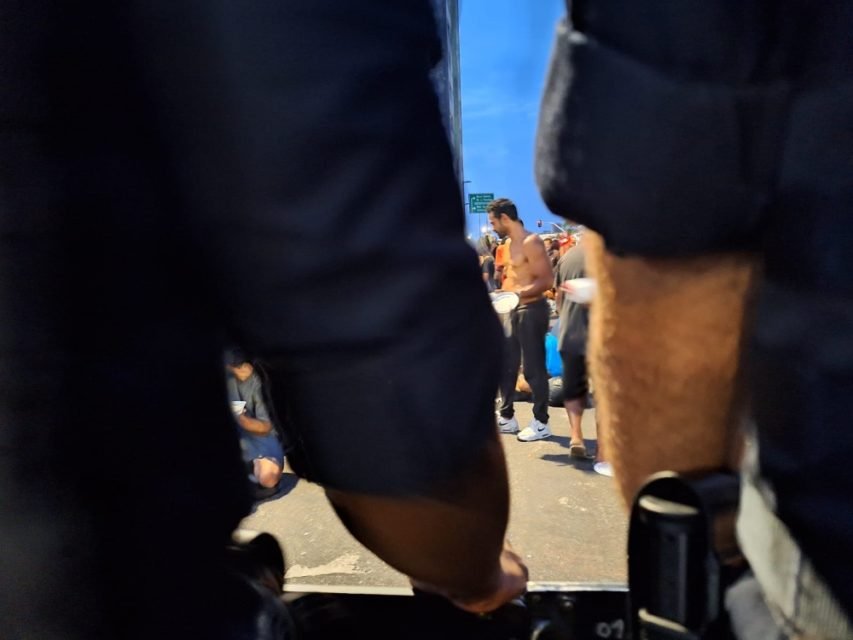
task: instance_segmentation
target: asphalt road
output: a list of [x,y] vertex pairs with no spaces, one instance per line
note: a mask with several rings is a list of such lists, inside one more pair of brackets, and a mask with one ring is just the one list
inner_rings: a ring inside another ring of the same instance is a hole
[[[624,583],[626,579],[627,516],[614,490],[612,479],[598,475],[592,469],[592,461],[576,460],[569,457],[568,419],[564,410],[552,408],[550,422],[554,434],[550,439],[529,443],[518,442],[514,435],[502,435],[510,473],[512,508],[508,534],[516,550],[526,559],[532,580],[542,582],[565,581]],[[271,532],[282,543],[287,559],[286,581],[291,588],[297,585],[329,585],[365,588],[378,587],[405,587],[409,583],[404,576],[388,566],[352,538],[337,519],[318,486],[302,481],[289,474],[285,478],[289,491],[279,498],[261,503],[243,523],[243,528]],[[594,411],[588,411],[583,419],[588,452],[595,452]],[[522,427],[531,419],[530,404],[517,402],[516,413]]]

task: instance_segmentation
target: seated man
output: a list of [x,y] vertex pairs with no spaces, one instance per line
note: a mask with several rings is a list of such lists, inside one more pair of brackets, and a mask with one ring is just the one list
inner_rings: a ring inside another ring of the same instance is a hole
[[228,369],[230,373],[228,381],[229,399],[233,401],[242,401],[246,403],[240,412],[235,415],[240,429],[240,443],[243,459],[251,469],[249,478],[257,487],[256,495],[265,496],[274,494],[282,475],[284,456],[282,445],[272,423],[263,399],[263,393],[261,380],[254,367],[242,354],[236,353],[230,359]]

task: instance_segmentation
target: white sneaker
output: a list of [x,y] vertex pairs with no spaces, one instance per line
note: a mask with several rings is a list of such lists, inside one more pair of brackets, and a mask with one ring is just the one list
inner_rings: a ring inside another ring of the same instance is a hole
[[613,477],[613,471],[611,465],[607,462],[601,461],[594,464],[593,468],[595,472],[601,475],[609,477]]
[[534,418],[527,427],[518,434],[517,439],[520,441],[527,442],[539,440],[550,437],[552,433],[548,425],[540,422]]
[[502,433],[516,434],[519,430],[519,425],[515,417],[509,418],[499,417],[497,422],[499,430]]

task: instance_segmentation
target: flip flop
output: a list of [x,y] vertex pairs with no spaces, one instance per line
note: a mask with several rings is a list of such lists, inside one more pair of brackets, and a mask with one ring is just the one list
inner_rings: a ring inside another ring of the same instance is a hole
[[570,442],[570,456],[574,458],[580,458],[584,459],[587,458],[587,454],[584,443],[580,442]]

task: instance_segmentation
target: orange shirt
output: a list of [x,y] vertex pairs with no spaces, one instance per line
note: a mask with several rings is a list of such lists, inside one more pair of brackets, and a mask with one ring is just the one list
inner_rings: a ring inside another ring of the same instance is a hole
[[509,240],[508,240],[502,244],[497,246],[496,250],[495,259],[495,267],[499,269],[505,268],[509,261]]
[[497,246],[495,256],[495,269],[500,271],[497,282],[498,288],[501,288],[507,276],[507,272],[510,266],[510,253],[509,246],[510,240],[508,239],[502,244]]

